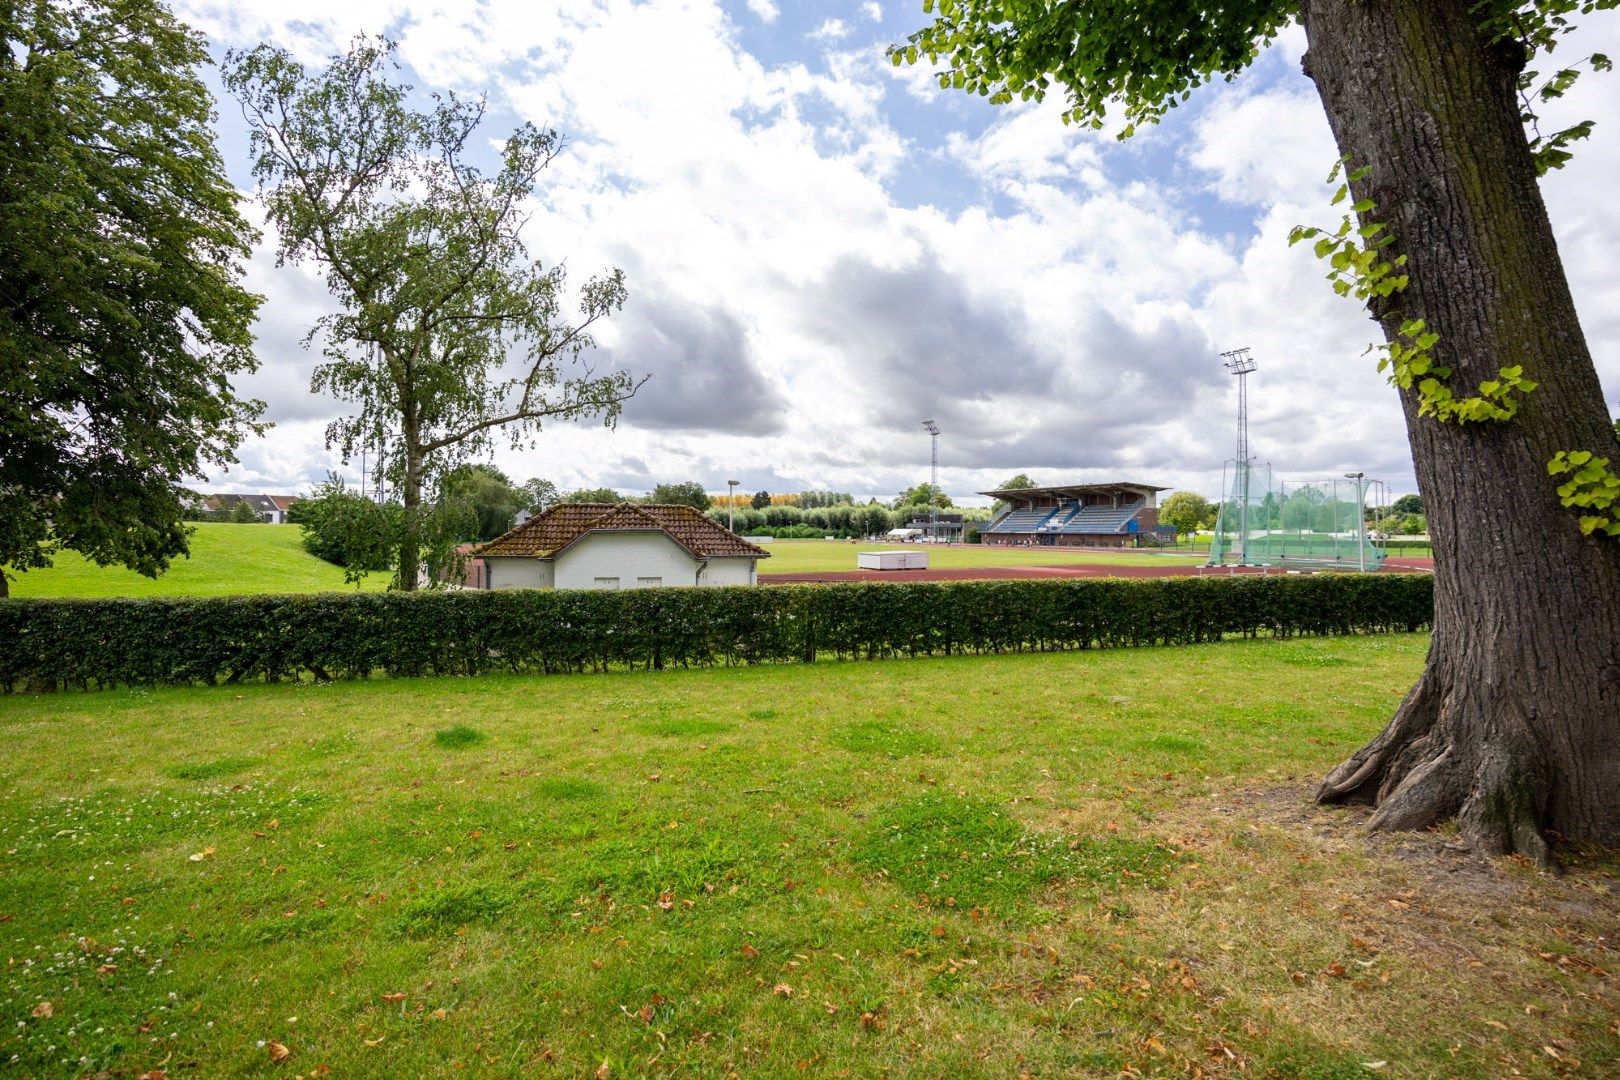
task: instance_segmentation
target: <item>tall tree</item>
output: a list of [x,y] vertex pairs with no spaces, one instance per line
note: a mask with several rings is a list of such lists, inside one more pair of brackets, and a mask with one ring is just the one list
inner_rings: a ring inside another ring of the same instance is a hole
[[1198,493],[1189,491],[1175,491],[1163,501],[1158,510],[1158,519],[1161,523],[1175,528],[1178,533],[1190,533],[1202,527],[1215,511],[1209,499]]
[[[86,0],[77,4],[15,0],[0,5],[0,567],[21,571],[50,565],[52,550],[70,548],[103,565],[120,564],[153,577],[188,549],[184,483],[211,466],[228,465],[244,435],[261,430],[262,403],[236,397],[229,380],[254,368],[251,327],[259,299],[239,286],[254,232],[239,214],[237,193],[226,177],[213,139],[213,102],[197,72],[208,60],[202,40],[154,0]],[[0,597],[7,594],[7,572],[0,568]]]
[[[1350,169],[1347,190],[1354,220],[1315,238],[1319,254],[1334,258],[1335,286],[1364,300],[1385,336],[1435,550],[1435,627],[1426,670],[1381,735],[1326,777],[1318,799],[1375,803],[1374,828],[1420,828],[1455,816],[1465,837],[1481,851],[1548,858],[1545,833],[1620,845],[1620,519],[1620,480],[1609,465],[1620,453],[1538,186],[1539,172],[1562,163],[1590,123],[1532,139],[1525,129],[1538,79],[1528,62],[1546,56],[1579,13],[1618,6],[1620,0],[1199,0],[1117,0],[1059,5],[1037,0],[948,0],[934,22],[893,52],[895,61],[940,63],[939,82],[1006,101],[1041,97],[1056,83],[1067,95],[1066,120],[1099,125],[1109,103],[1122,101],[1128,126],[1153,120],[1211,78],[1235,76],[1293,18],[1302,22],[1309,46],[1304,62]],[[1578,70],[1564,67],[1545,86],[1561,94]]]
[[591,326],[621,307],[627,297],[622,273],[615,268],[580,288],[577,319],[568,316],[563,267],[530,260],[522,235],[539,176],[563,148],[560,135],[525,124],[503,142],[498,169],[488,176],[474,163],[483,148],[483,102],[435,95],[424,112],[408,105],[411,88],[398,80],[392,44],[361,38],[322,71],[308,71],[286,51],[266,45],[226,57],[225,84],[238,97],[252,132],[253,168],[269,218],[279,231],[281,260],[322,266],[341,309],[311,329],[324,340],[326,361],[314,374],[311,387],[358,405],[357,414],[335,421],[326,435],[348,457],[361,447],[388,443],[390,452],[377,467],[394,481],[405,508],[395,583],[414,589],[425,535],[451,536],[430,523],[423,495],[437,478],[505,433],[515,447],[531,442],[545,420],[599,419],[611,427],[638,384],[626,371],[597,374],[589,359]]
[[446,473],[440,482],[440,491],[445,499],[458,501],[462,504],[459,516],[464,527],[457,539],[464,541],[489,541],[513,528],[518,512],[529,505],[528,494],[522,489],[515,487],[501,470],[487,462],[460,465]]

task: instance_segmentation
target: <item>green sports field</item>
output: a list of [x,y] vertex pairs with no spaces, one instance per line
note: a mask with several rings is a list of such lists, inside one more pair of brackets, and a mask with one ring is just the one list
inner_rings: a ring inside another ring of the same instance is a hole
[[1129,566],[1202,565],[1206,556],[1134,550],[1120,551],[1076,551],[1057,548],[1016,548],[976,545],[956,546],[887,544],[864,542],[814,540],[782,540],[762,545],[772,556],[759,562],[759,574],[849,571],[857,570],[857,553],[864,551],[893,550],[923,551],[928,554],[930,569],[978,568],[1012,566],[1114,565]]
[[1422,667],[1423,636],[1235,642],[1212,646],[608,675],[290,684],[0,697],[0,934],[8,964],[0,990],[0,1063],[15,1076],[940,1077],[1236,1076],[1285,1078],[1612,1075],[1620,1065],[1613,936],[1620,912],[1616,868],[1575,858],[1561,879],[1448,851],[1446,835],[1367,836],[1362,813],[1309,805],[1311,781],[1376,731]]
[[[343,581],[343,569],[310,555],[301,545],[301,529],[294,525],[198,523],[191,537],[191,557],[175,559],[167,572],[151,579],[121,567],[100,567],[74,552],[58,552],[51,568],[17,573],[9,589],[13,597],[197,596],[239,594],[318,592],[356,588]],[[374,573],[359,587],[367,589],[385,589],[390,575]]]

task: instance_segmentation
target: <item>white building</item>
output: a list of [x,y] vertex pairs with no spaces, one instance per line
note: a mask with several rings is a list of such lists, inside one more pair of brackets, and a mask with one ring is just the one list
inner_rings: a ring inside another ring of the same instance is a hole
[[558,504],[470,553],[484,562],[483,588],[585,588],[606,589],[684,586],[756,585],[758,560],[770,555],[689,506],[622,504]]

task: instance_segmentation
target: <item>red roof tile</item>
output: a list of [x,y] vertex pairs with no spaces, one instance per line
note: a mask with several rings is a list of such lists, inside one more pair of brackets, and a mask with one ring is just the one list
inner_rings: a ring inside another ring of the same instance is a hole
[[693,508],[685,505],[580,503],[556,505],[507,533],[473,550],[476,556],[526,556],[550,559],[589,533],[613,531],[662,531],[696,558],[739,556],[767,558],[769,553],[739,537]]

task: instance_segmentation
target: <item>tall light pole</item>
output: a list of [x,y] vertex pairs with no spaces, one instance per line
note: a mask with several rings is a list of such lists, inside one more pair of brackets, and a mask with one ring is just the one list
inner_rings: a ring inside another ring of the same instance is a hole
[[1356,508],[1358,527],[1357,535],[1358,549],[1358,563],[1360,572],[1366,572],[1366,522],[1363,502],[1364,498],[1363,494],[1364,472],[1346,473],[1346,478],[1354,480],[1356,484],[1357,499]]
[[735,490],[740,483],[737,479],[727,480],[728,488],[728,529],[734,532]]
[[1249,541],[1248,518],[1251,473],[1247,424],[1247,376],[1257,368],[1256,362],[1249,356],[1250,350],[1246,347],[1222,352],[1223,366],[1238,378],[1239,394],[1236,464],[1237,493],[1240,500],[1239,515],[1239,528],[1242,546],[1240,560],[1244,564],[1249,563],[1248,552]]
[[937,504],[939,491],[937,481],[937,441],[941,431],[935,420],[927,418],[922,424],[931,437],[930,525],[930,540],[938,540],[937,530],[938,512]]

